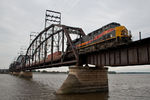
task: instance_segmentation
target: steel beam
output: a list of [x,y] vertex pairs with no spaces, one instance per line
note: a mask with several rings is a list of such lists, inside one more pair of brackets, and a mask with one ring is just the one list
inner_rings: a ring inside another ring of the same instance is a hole
[[148,38],[143,40],[132,42],[132,43],[116,46],[118,47],[107,48],[104,50],[97,51],[89,53],[83,54],[85,55],[79,55],[82,56],[87,56],[85,57],[87,62],[83,62],[86,63],[96,65],[98,65],[103,66],[101,65],[108,66],[124,66],[135,65],[139,65],[150,64],[150,38]]

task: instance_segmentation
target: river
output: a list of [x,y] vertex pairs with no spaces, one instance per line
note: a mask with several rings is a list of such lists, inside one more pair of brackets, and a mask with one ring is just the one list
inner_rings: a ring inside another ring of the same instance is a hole
[[55,94],[55,91],[60,87],[67,76],[67,74],[33,74],[33,78],[31,79],[30,80],[21,78],[7,74],[0,74],[0,100],[150,100],[150,74],[110,74],[108,75],[109,81],[109,92],[107,93],[95,93],[79,94],[63,95],[59,95]]

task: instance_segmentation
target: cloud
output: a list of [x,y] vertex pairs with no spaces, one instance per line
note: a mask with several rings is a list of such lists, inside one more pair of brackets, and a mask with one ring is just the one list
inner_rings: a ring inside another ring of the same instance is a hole
[[142,33],[142,37],[145,37],[150,36],[150,30],[149,32],[150,26],[150,22],[149,24],[150,18],[150,12],[149,14],[150,5],[149,7],[150,2],[149,0],[145,0],[144,2],[140,0],[108,0],[73,0],[23,0],[1,0],[0,7],[0,46],[1,51],[0,54],[0,67],[4,65],[7,69],[15,54],[17,56],[18,51],[22,45],[28,46],[29,44],[29,34],[34,31],[35,32],[39,32],[44,28],[44,24],[45,10],[49,9],[62,12],[62,24],[83,28],[86,34],[111,22],[118,22],[125,26],[132,31],[135,40],[138,39],[138,32],[141,31]]

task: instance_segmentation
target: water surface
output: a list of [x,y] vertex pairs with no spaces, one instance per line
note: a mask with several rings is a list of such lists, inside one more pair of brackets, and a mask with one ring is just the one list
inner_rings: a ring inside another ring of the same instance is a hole
[[62,95],[56,95],[55,92],[62,84],[65,79],[66,79],[67,75],[68,74],[33,74],[33,78],[30,80],[25,79],[14,76],[7,74],[0,74],[0,100],[150,100],[150,74],[110,74],[108,75],[109,79],[109,92],[107,93],[94,93],[82,94]]

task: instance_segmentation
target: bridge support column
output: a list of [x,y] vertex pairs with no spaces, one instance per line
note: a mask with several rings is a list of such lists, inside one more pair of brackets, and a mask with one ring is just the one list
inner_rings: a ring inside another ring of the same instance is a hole
[[12,72],[12,75],[17,76],[19,76],[20,72]]
[[27,78],[32,78],[33,74],[32,76],[32,72],[26,71],[27,72],[21,71],[19,75],[20,77]]
[[101,92],[108,91],[108,79],[107,75],[108,69],[106,68],[87,68],[75,67],[71,68],[73,67],[69,68],[69,74],[67,78],[63,84],[60,88],[56,93],[59,94],[63,94],[76,93],[80,93],[97,92]]

